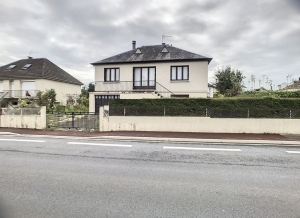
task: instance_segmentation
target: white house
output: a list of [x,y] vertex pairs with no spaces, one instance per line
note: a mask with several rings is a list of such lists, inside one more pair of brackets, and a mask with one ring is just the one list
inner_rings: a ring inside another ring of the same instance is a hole
[[47,59],[43,58],[34,59],[30,57],[27,59],[22,59],[6,65],[0,67],[0,106],[6,106],[10,102],[16,104],[18,98],[34,98],[39,91],[43,91],[51,89],[55,89],[57,95],[56,98],[57,101],[65,104],[67,99],[67,95],[72,94],[81,94],[81,85],[83,85],[81,82],[69,74]]
[[212,59],[187,51],[166,44],[158,45],[144,46],[136,48],[136,42],[133,41],[131,50],[90,64],[95,67],[95,92],[90,93],[90,112],[98,112],[98,108],[103,105],[108,104],[109,99],[130,99],[172,97],[207,98],[208,86],[208,65]]

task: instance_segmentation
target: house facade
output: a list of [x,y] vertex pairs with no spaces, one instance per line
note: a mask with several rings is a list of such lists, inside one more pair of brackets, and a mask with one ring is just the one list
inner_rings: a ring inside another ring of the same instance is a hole
[[95,67],[95,92],[90,93],[90,112],[98,112],[98,107],[108,103],[109,99],[126,99],[182,97],[195,98],[206,98],[208,90],[208,65],[212,59],[165,44],[159,45],[136,47],[136,42],[133,40],[132,50],[120,54],[91,64]]
[[39,91],[45,91],[51,89],[55,89],[57,95],[56,100],[62,104],[66,104],[67,96],[71,94],[81,94],[81,87],[82,83],[78,80],[57,66],[46,58],[39,58],[37,59],[29,58],[17,61],[0,67],[0,101],[1,107],[5,107],[9,104],[16,105],[18,98],[35,98]]

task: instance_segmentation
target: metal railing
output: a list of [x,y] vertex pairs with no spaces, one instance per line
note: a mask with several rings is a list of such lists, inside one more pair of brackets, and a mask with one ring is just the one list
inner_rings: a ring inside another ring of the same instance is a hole
[[5,96],[9,94],[8,92],[2,92],[4,91],[0,92],[0,101],[5,98]]
[[153,106],[149,107],[149,106],[142,107],[132,106],[121,107],[115,106],[110,106],[109,111],[109,116],[186,116],[218,118],[271,118],[294,119],[300,119],[300,109],[247,109],[242,108],[238,109],[224,109],[216,108],[194,107],[175,107]]
[[153,80],[146,80],[144,81],[118,81],[114,82],[96,81],[95,84],[95,92],[118,92],[122,93],[127,92],[151,92],[155,94],[159,97],[165,97],[169,98],[174,93],[159,83]]
[[41,108],[39,107],[35,108],[2,108],[2,115],[40,115],[41,111]]
[[4,98],[32,98],[36,97],[36,96],[39,91],[40,90],[3,90],[3,92],[7,93],[9,93],[5,95]]

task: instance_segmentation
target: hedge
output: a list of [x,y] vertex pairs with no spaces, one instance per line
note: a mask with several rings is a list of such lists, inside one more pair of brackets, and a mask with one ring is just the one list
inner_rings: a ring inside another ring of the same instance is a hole
[[179,99],[171,98],[166,99],[111,99],[109,102],[110,108],[118,107],[130,107],[132,106],[141,108],[158,107],[166,107],[170,108],[173,107],[180,108],[187,107],[198,108],[196,107],[223,109],[285,109],[300,109],[300,98],[231,98],[213,99],[195,98]]

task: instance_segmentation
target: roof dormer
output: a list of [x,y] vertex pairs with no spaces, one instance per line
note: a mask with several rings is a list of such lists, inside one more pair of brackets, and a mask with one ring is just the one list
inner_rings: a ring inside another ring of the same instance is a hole
[[139,49],[141,48],[138,48],[135,53],[136,54],[142,54],[141,50]]
[[164,47],[161,52],[164,53],[168,53],[169,52],[166,47]]

